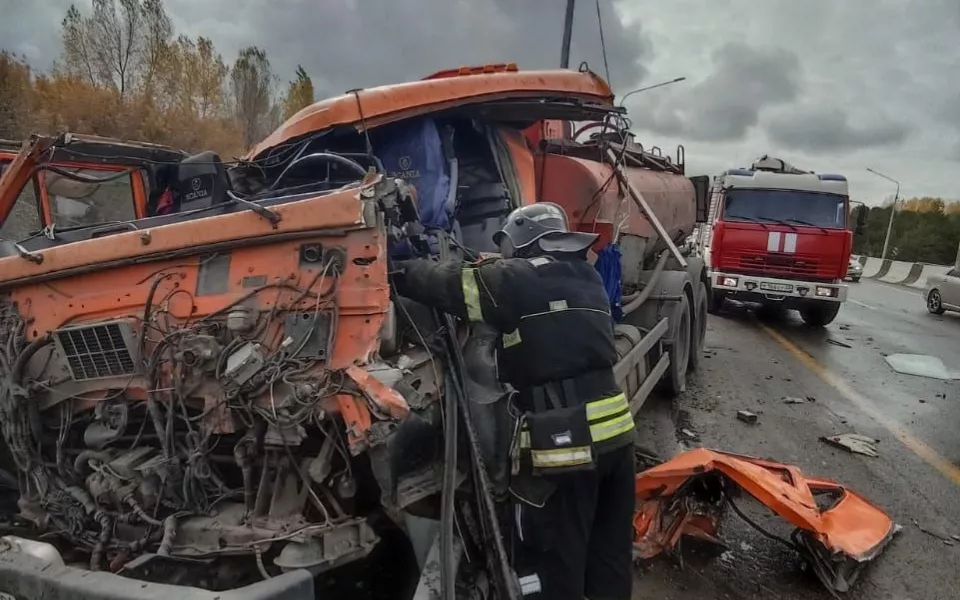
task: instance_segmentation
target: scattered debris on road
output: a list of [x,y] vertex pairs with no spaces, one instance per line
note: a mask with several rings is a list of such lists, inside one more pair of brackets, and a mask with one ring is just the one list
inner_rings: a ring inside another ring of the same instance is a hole
[[920,398],[918,399],[919,403],[925,403],[928,401],[924,400],[926,399]]
[[[893,537],[901,528],[883,511],[852,491],[830,480],[806,477],[797,467],[754,458],[704,449],[694,449],[638,474],[635,483],[637,506],[634,519],[634,554],[637,559],[650,559],[665,552],[673,553],[684,535],[728,548],[718,537],[718,526],[723,508],[727,505],[749,525],[766,537],[773,537],[798,552],[809,564],[824,586],[834,594],[849,591],[865,565],[880,555]],[[745,492],[796,527],[789,540],[778,537],[764,529],[742,512],[733,499],[738,490]]]
[[830,445],[844,449],[850,452],[878,458],[878,453],[876,449],[876,445],[880,440],[866,436],[854,433],[850,433],[826,437],[824,436],[819,439]]
[[944,380],[959,379],[960,375],[950,373],[940,358],[928,355],[910,354],[892,354],[885,357],[886,362],[897,373]]
[[852,348],[852,345],[846,343],[832,338],[828,338],[827,341],[830,344],[846,348]]
[[805,404],[809,402],[816,402],[815,398],[808,396],[806,398],[792,397],[785,397],[782,401],[786,404]]
[[945,545],[954,546],[954,540],[960,541],[960,536],[952,535],[954,536],[948,536],[945,534],[938,533],[921,525],[915,518],[911,521],[921,532],[937,539],[944,543]]
[[755,424],[758,420],[758,416],[754,413],[744,410],[739,410],[736,415],[737,419],[746,423],[751,424]]
[[845,331],[849,330],[850,328],[850,326],[845,324],[840,324],[839,327],[840,330]]
[[679,431],[686,439],[693,441],[699,440],[699,434],[691,429],[684,428]]

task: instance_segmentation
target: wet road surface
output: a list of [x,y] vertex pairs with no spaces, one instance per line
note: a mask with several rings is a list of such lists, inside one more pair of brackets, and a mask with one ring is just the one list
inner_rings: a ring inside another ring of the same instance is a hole
[[[640,433],[647,448],[663,457],[699,445],[795,464],[808,474],[831,478],[857,491],[888,512],[903,529],[879,559],[866,569],[848,597],[857,600],[930,600],[960,598],[960,542],[952,539],[960,530],[960,383],[895,373],[883,357],[901,352],[939,357],[948,369],[960,373],[960,314],[928,315],[921,291],[866,281],[850,285],[850,296],[834,323],[821,331],[805,327],[795,313],[756,314],[745,307],[729,304],[723,315],[710,317],[705,365],[685,394],[673,403],[649,400]],[[720,530],[730,549],[723,554],[685,550],[682,562],[661,557],[638,569],[635,599],[831,599],[813,575],[802,572],[800,559],[789,549],[760,535],[728,510]],[[856,432],[879,439],[877,458],[848,453],[819,441],[821,436]],[[753,507],[749,512],[774,533],[788,535],[791,527]],[[741,408],[759,414],[759,423],[751,426],[734,418]],[[784,404],[784,397],[813,398],[802,404]],[[682,428],[698,435],[692,441]]]

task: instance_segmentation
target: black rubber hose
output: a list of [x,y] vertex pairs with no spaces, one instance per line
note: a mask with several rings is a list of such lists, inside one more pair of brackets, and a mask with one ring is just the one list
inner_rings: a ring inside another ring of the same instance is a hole
[[[451,373],[451,378],[454,384],[447,389],[444,398],[444,467],[441,492],[440,550],[441,570],[441,596],[443,600],[455,600],[455,573],[453,561],[454,549],[454,501],[457,467],[458,402],[457,395],[462,392],[459,377]],[[457,342],[451,319],[441,311],[436,311],[437,320],[445,331],[450,354],[454,352]],[[454,369],[458,365],[452,360]]]
[[32,342],[21,352],[13,366],[11,374],[12,383],[19,385],[22,380],[23,371],[31,358],[43,347],[48,344],[53,342],[52,336],[48,333]]
[[77,456],[74,462],[74,469],[80,477],[85,477],[90,471],[88,463],[89,459],[96,459],[104,463],[107,463],[111,461],[113,457],[108,452],[92,450],[84,450]]

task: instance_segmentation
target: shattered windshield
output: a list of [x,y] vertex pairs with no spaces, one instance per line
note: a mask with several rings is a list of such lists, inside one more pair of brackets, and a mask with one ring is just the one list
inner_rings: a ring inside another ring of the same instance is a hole
[[839,195],[793,190],[737,189],[726,190],[723,218],[728,221],[767,222],[794,225],[841,229],[845,227],[845,197]]
[[[47,171],[43,174],[55,226],[61,228],[96,225],[101,223],[131,220],[135,218],[135,213],[130,174],[99,183],[91,183],[75,180],[53,171]],[[104,179],[111,173],[90,169],[72,168],[66,170],[88,179]]]

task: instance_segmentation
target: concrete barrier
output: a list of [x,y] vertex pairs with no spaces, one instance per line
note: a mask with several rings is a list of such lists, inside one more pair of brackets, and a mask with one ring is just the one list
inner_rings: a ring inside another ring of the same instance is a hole
[[908,286],[920,289],[925,289],[927,286],[927,281],[928,277],[933,276],[942,277],[953,267],[947,266],[923,264],[923,268],[921,273],[917,280],[907,284]]
[[862,277],[879,280],[888,283],[893,283],[919,289],[925,289],[927,285],[927,279],[931,276],[941,277],[954,267],[947,265],[935,265],[924,263],[915,263],[887,260],[861,255],[852,255],[854,259],[858,260],[863,268]]
[[862,263],[863,268],[862,277],[871,278],[876,277],[880,270],[881,262],[879,259],[870,257],[861,257],[865,259]]
[[887,274],[891,267],[892,261],[888,259],[881,260],[880,266],[878,271],[875,275],[871,275],[871,278],[877,279],[881,279]]
[[910,285],[918,281],[921,277],[924,265],[921,263],[913,263],[910,268],[909,272],[906,278],[900,283],[904,285]]
[[909,276],[913,263],[897,261],[890,261],[890,265],[889,268],[885,274],[879,277],[881,281],[889,283],[903,283]]

